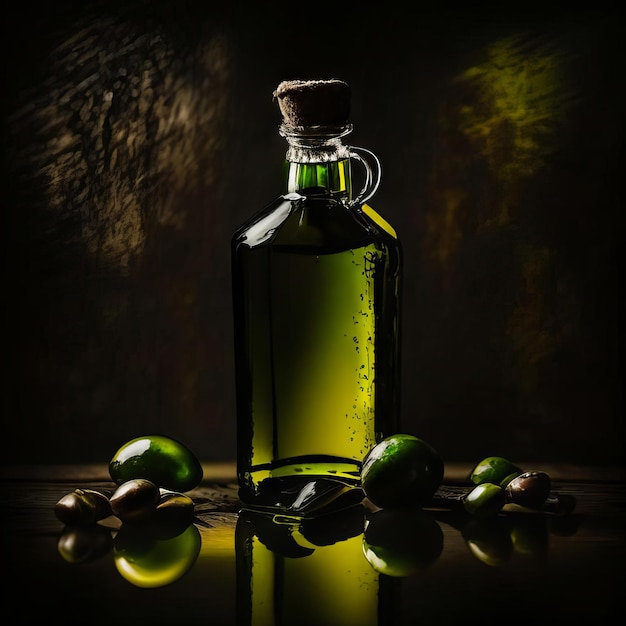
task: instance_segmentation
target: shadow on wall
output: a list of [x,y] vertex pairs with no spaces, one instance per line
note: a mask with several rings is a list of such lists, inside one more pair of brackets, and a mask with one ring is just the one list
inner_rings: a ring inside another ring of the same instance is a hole
[[215,185],[221,171],[226,106],[229,100],[229,50],[225,39],[207,27],[188,25],[180,32],[129,14],[89,16],[69,22],[70,34],[60,29],[45,58],[45,79],[18,94],[9,121],[12,137],[15,240],[12,250],[18,344],[9,416],[19,462],[25,441],[33,460],[107,460],[122,442],[141,433],[164,432],[191,442],[232,439],[228,393],[232,367],[228,263],[228,229],[214,217],[223,211]]
[[611,17],[565,16],[536,21],[481,20],[479,16],[425,16],[418,26],[404,22],[389,9],[388,19],[357,16],[354,28],[370,43],[368,61],[316,44],[320,31],[302,26],[294,49],[284,54],[292,13],[221,12],[189,3],[184,12],[165,4],[134,1],[115,11],[110,3],[90,3],[83,10],[18,19],[13,35],[16,62],[9,73],[7,156],[10,206],[7,250],[8,322],[14,351],[5,390],[5,420],[10,443],[3,462],[104,462],[128,438],[159,431],[184,440],[202,459],[234,459],[235,439],[229,241],[234,228],[278,194],[284,148],[277,134],[278,112],[270,93],[283,78],[338,76],[353,85],[354,143],[373,149],[383,161],[384,179],[374,206],[398,229],[405,248],[403,351],[403,429],[428,439],[448,460],[473,460],[492,454],[534,460],[615,463],[623,461],[623,426],[618,372],[617,169],[623,137],[622,100],[613,92],[610,65],[617,28]]

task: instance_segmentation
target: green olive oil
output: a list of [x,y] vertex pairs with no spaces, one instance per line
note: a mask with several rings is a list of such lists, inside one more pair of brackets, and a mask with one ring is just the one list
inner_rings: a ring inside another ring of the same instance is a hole
[[399,406],[399,360],[398,353],[401,247],[394,231],[369,205],[351,203],[351,163],[335,136],[309,142],[286,156],[285,193],[238,230],[232,239],[233,292],[237,394],[237,431],[239,495],[246,507],[284,505],[284,493],[294,493],[308,480],[334,478],[357,485],[363,456],[382,438],[396,431]]

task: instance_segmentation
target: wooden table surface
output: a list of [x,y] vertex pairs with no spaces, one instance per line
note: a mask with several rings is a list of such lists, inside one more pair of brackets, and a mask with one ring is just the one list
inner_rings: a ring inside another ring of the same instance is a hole
[[[476,528],[467,516],[440,509],[424,511],[441,532],[442,548],[432,561],[403,576],[379,575],[363,553],[364,534],[357,532],[333,542],[306,544],[306,559],[276,554],[267,564],[268,547],[243,536],[250,530],[239,513],[234,464],[204,464],[204,482],[189,494],[196,504],[195,530],[199,538],[199,552],[189,571],[176,580],[149,588],[137,586],[121,572],[116,559],[119,520],[111,517],[100,524],[113,540],[112,547],[91,561],[72,563],[61,557],[60,540],[68,531],[53,513],[54,503],[76,488],[112,488],[106,465],[0,467],[5,572],[3,624],[30,626],[59,618],[61,624],[170,625],[205,624],[213,626],[264,624],[331,626],[381,626],[385,624],[461,624],[472,618],[507,624],[546,623],[555,618],[574,624],[604,624],[618,614],[625,554],[626,491],[623,468],[594,468],[533,463],[533,467],[551,475],[553,491],[576,497],[576,509],[566,516],[508,510],[500,514],[492,530]],[[457,491],[465,487],[469,467],[463,464],[449,464],[443,485]],[[246,563],[254,562],[254,581],[250,582]],[[519,536],[530,537],[530,541],[519,542]],[[496,547],[505,538],[505,549]]]

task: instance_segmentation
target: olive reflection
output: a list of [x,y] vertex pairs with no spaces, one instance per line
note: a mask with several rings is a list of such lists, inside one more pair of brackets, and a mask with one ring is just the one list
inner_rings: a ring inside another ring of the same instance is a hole
[[122,577],[135,586],[146,588],[162,587],[170,584],[181,578],[195,563],[200,553],[201,545],[201,536],[194,523],[184,522],[180,516],[175,519],[166,513],[149,522],[132,524],[128,523],[122,524],[118,531],[99,524],[88,526],[66,526],[59,538],[57,545],[58,552],[65,561],[74,564],[86,564],[97,560],[112,552],[116,568]]
[[489,518],[487,519],[471,519],[464,527],[462,533],[467,546],[472,554],[480,561],[490,566],[502,566],[509,560],[513,551],[513,545],[507,524],[502,523],[501,518]]
[[237,596],[238,625],[257,625],[292,624],[317,626],[338,623],[360,626],[378,626],[380,587],[379,575],[363,557],[361,547],[366,511],[361,503],[332,513],[302,518],[246,511],[239,513],[236,530]]
[[189,571],[196,561],[200,552],[201,544],[201,536],[195,525],[191,524],[176,536],[163,535],[160,529],[148,529],[143,525],[123,525],[115,538],[114,545],[114,558],[117,569],[122,576],[135,586],[146,588],[162,587],[176,581]]
[[431,566],[441,556],[444,541],[442,529],[431,514],[417,508],[408,510],[379,510],[369,516],[363,537],[362,548],[366,559],[375,570],[388,576],[405,578]]
[[549,532],[550,526],[546,517],[542,515],[522,515],[517,516],[513,515],[496,517],[488,519],[472,519],[467,522],[462,529],[462,534],[471,553],[479,560],[487,565],[497,567],[503,566],[516,554],[542,563],[547,553],[549,546]]
[[92,562],[99,559],[111,551],[113,544],[113,540],[110,529],[97,524],[89,526],[66,526],[63,531],[57,543],[57,549],[62,558],[69,563],[75,564]]

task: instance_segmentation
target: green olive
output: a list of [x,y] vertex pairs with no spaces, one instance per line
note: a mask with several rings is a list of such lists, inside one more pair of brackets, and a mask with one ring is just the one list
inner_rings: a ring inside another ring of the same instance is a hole
[[506,503],[506,492],[498,485],[490,483],[483,483],[473,488],[465,497],[463,502],[465,510],[471,515],[482,518],[491,517],[497,515]]
[[363,554],[373,568],[380,573],[394,577],[406,577],[428,568],[436,562],[443,550],[443,531],[435,519],[420,508],[379,510],[371,514],[367,522],[363,536]]
[[111,497],[110,502],[113,513],[115,515],[124,522],[134,522],[146,520],[152,516],[160,499],[160,492],[158,487],[153,483],[146,479],[134,479],[122,483],[115,491]]
[[503,488],[506,488],[508,484],[518,476],[520,475],[520,473],[516,471],[508,475],[502,480],[500,481],[499,486]]
[[109,472],[112,478],[118,485],[132,479],[141,478],[149,480],[159,487],[178,492],[187,492],[198,486],[202,479],[203,473],[201,464],[194,454],[182,443],[172,438],[160,435],[152,435],[136,438],[124,444],[115,454],[109,463]]
[[506,493],[508,502],[517,505],[537,510],[542,508],[544,503],[550,494],[551,484],[550,477],[545,472],[525,472],[517,477],[508,484],[506,488]]
[[499,456],[491,456],[482,460],[471,470],[470,479],[476,486],[485,483],[491,483],[505,487],[508,482],[523,472],[523,470],[509,460]]
[[114,541],[114,560],[119,573],[128,581],[137,587],[146,588],[158,588],[172,583],[181,578],[195,563],[199,555],[201,546],[201,536],[195,525],[191,524],[182,532],[172,538],[160,540],[146,537],[143,526],[123,524]]
[[368,499],[376,506],[382,508],[408,508],[426,503],[434,494],[441,484],[444,473],[444,466],[442,458],[432,446],[420,438],[407,434],[396,434],[385,438],[371,449],[364,458],[361,470],[361,486]]

